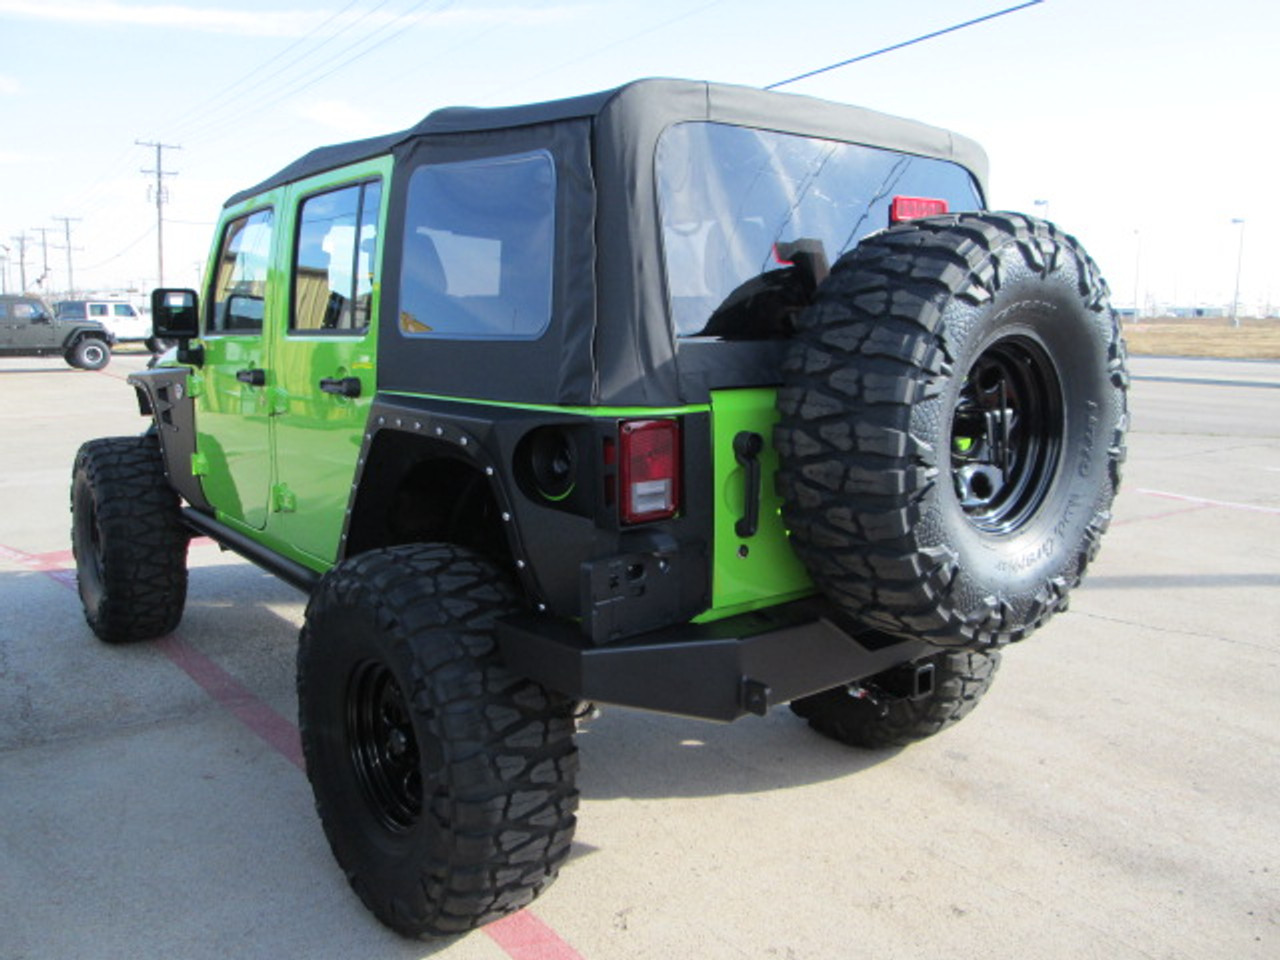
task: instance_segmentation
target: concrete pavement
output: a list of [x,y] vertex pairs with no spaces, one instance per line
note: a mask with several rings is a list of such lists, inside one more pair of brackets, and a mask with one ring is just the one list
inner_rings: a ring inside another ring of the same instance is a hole
[[1000,676],[979,710],[954,729],[906,750],[860,753],[820,739],[785,709],[725,727],[607,707],[582,733],[581,816],[574,859],[524,922],[440,944],[407,943],[380,927],[360,906],[330,856],[289,741],[294,717],[293,654],[304,599],[290,588],[204,542],[192,547],[191,601],[173,640],[114,649],[92,639],[67,576],[67,479],[76,446],[92,436],[137,432],[145,425],[121,376],[143,360],[118,356],[102,375],[71,371],[59,362],[0,359],[5,464],[0,470],[0,960],[48,958],[519,958],[525,960],[876,958],[1134,958],[1246,960],[1280,956],[1280,838],[1272,814],[1280,784],[1280,398],[1280,365],[1135,359],[1129,461],[1113,527],[1091,577],[1067,613],[1005,656]]

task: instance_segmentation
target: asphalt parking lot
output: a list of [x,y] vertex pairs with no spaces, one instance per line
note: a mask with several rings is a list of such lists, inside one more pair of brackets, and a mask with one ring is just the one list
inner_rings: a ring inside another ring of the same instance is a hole
[[303,596],[205,541],[192,545],[190,602],[178,633],[161,642],[113,649],[94,641],[78,609],[69,551],[68,481],[73,454],[83,439],[144,429],[124,376],[145,358],[118,355],[101,374],[73,371],[59,360],[0,359],[4,454],[0,490],[0,958],[438,958],[488,960],[1020,958],[1242,960],[1280,957],[1280,567],[1280,364],[1134,359],[1129,460],[1113,526],[1091,577],[1065,614],[1006,656],[999,678],[979,710],[951,731],[905,750],[859,753],[821,739],[785,709],[725,727],[607,707],[580,735],[582,801],[575,854],[556,884],[526,913],[460,940],[421,945],[385,931],[357,902],[328,852],[298,755],[292,665]]

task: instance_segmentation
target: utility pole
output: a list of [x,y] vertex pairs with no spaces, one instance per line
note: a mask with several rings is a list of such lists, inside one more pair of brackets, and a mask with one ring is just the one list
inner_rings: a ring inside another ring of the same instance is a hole
[[67,262],[68,280],[68,299],[75,299],[75,291],[72,254],[73,248],[71,241],[71,222],[79,222],[81,218],[75,218],[58,216],[50,218],[58,222],[62,222],[64,227],[65,247]]
[[1232,218],[1231,223],[1239,226],[1239,239],[1236,268],[1235,285],[1230,313],[1232,327],[1235,328],[1239,326],[1238,308],[1244,237],[1245,220],[1241,218]]
[[162,152],[166,149],[174,150],[182,148],[177,145],[169,145],[157,142],[134,141],[138,145],[155,149],[156,158],[154,170],[141,170],[142,173],[155,176],[156,180],[154,189],[156,206],[157,224],[158,280],[157,286],[163,287],[164,283],[163,207],[166,197],[163,181],[166,176],[175,176],[177,172],[163,170]]
[[46,284],[49,277],[47,228],[41,227],[30,228],[39,233],[41,237],[42,261],[42,273],[36,283],[41,289],[41,293],[47,295],[48,291]]
[[10,237],[18,246],[19,255],[18,259],[19,263],[20,282],[19,293],[24,295],[27,291],[26,270],[25,265],[26,249],[26,245],[29,238],[24,233],[23,235]]

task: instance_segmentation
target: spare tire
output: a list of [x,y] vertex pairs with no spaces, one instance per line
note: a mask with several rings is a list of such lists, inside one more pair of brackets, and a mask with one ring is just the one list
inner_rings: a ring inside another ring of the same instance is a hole
[[798,322],[778,397],[781,418],[774,435],[780,459],[778,482],[794,547],[820,589],[837,605],[870,628],[951,647],[985,648],[1020,640],[1066,604],[1107,528],[1124,456],[1127,376],[1119,324],[1096,266],[1075,240],[1048,223],[1016,214],[965,213],[916,221],[870,236],[839,260]]

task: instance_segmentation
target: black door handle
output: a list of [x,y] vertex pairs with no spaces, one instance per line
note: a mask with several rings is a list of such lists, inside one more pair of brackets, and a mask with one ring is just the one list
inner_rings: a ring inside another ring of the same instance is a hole
[[761,492],[761,474],[759,456],[763,448],[763,438],[759,434],[748,431],[741,431],[734,437],[733,446],[736,461],[744,470],[744,515],[736,521],[735,531],[740,538],[748,538],[754,536],[758,529]]
[[361,381],[356,377],[345,377],[343,378],[325,378],[320,380],[319,385],[322,392],[352,398],[360,397],[362,388]]
[[241,370],[236,373],[236,379],[240,382],[255,387],[261,387],[265,385],[266,377],[265,370],[258,368],[252,368],[250,369]]

